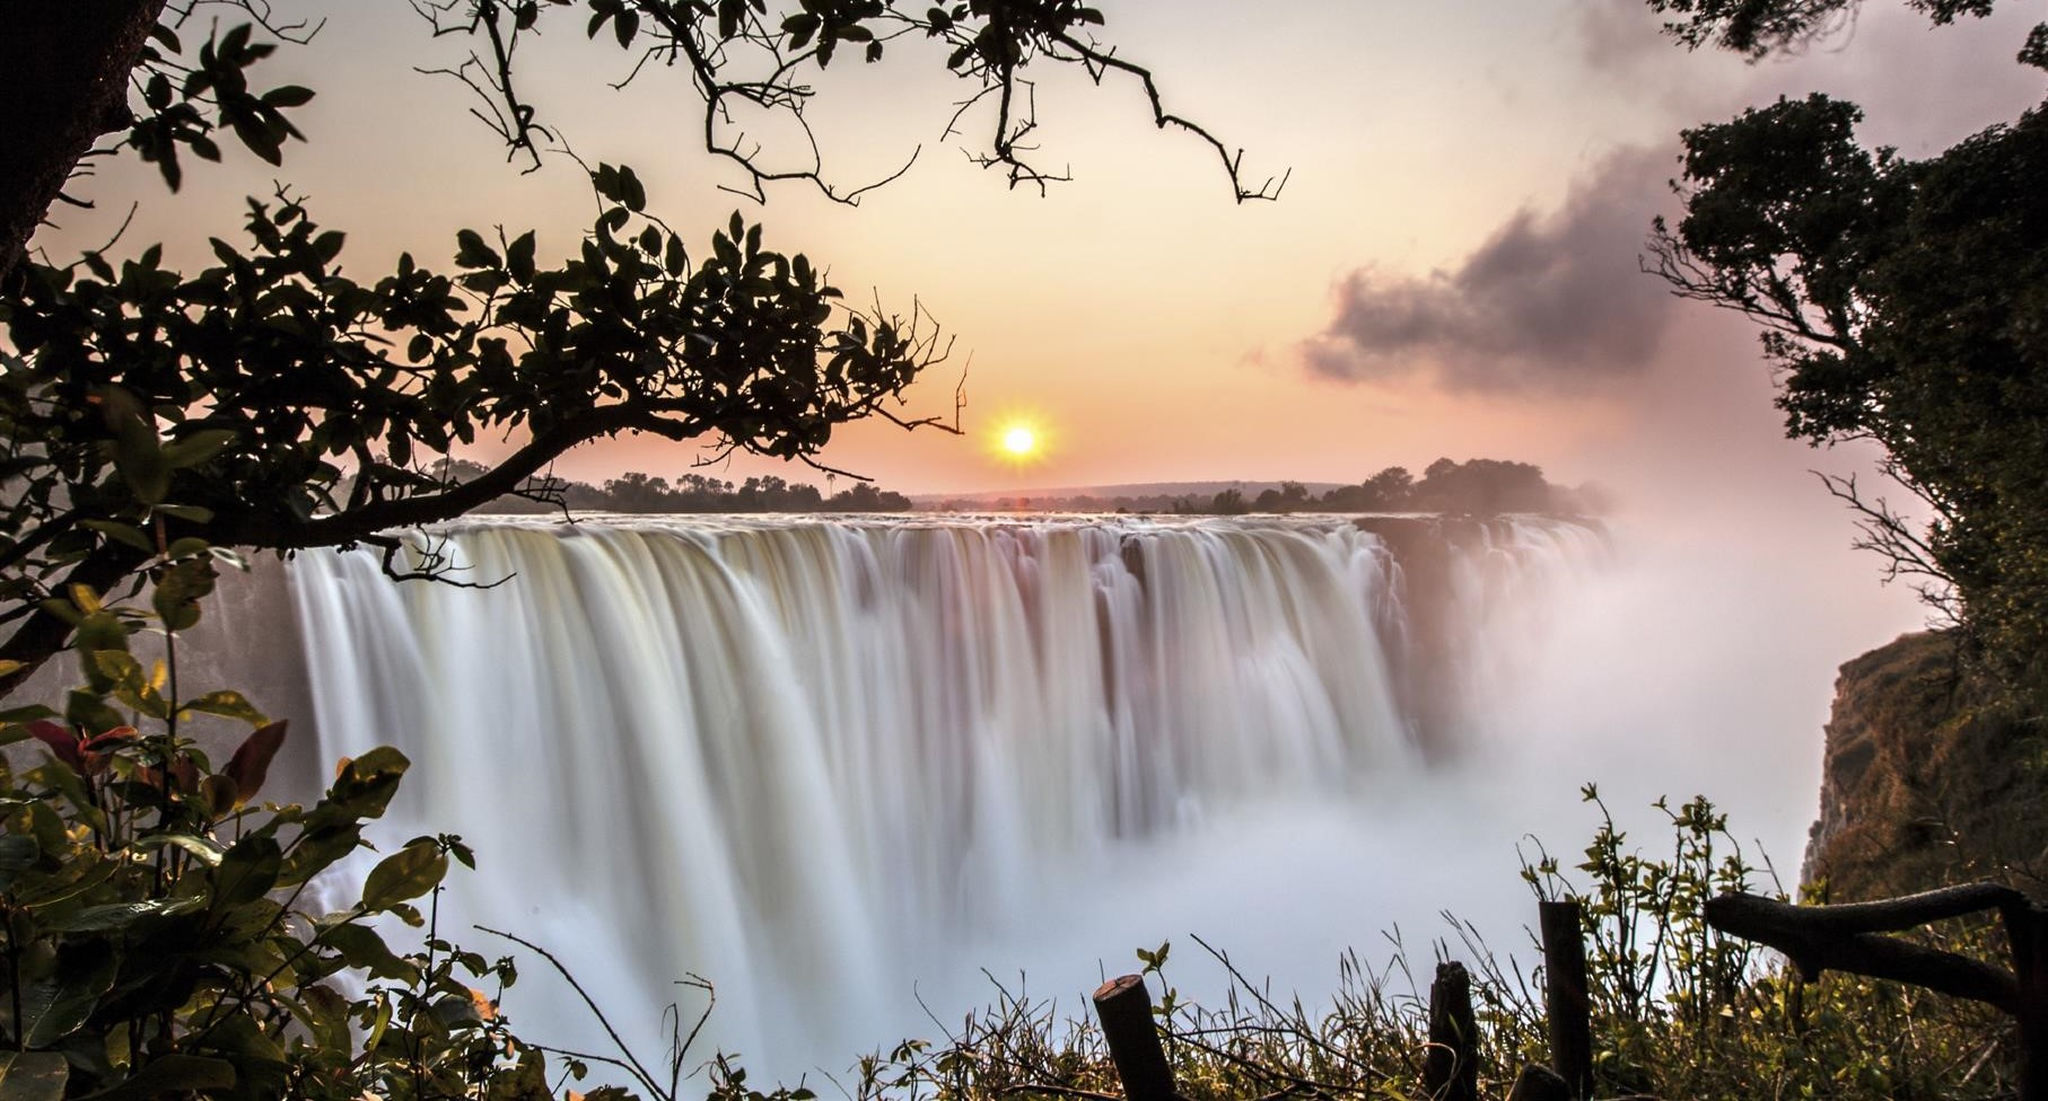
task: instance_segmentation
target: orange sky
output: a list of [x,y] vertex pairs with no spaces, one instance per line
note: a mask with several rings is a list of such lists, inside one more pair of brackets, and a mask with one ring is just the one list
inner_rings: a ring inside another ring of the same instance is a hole
[[[1998,19],[1935,31],[1898,3],[1872,3],[1853,36],[1805,58],[1756,65],[1670,46],[1637,0],[1440,1],[1425,5],[1325,1],[1106,3],[1109,36],[1156,69],[1172,105],[1247,150],[1248,175],[1293,171],[1281,202],[1234,205],[1210,152],[1193,138],[1152,130],[1135,87],[1046,73],[1038,90],[1045,161],[1076,176],[1044,197],[1010,190],[936,138],[958,94],[928,54],[872,69],[843,63],[823,78],[817,119],[837,178],[864,181],[924,147],[912,173],[849,210],[787,185],[762,209],[717,189],[736,178],[696,148],[690,97],[675,74],[657,72],[623,93],[604,86],[625,72],[620,52],[557,33],[524,58],[531,94],[586,159],[633,162],[669,222],[701,240],[736,207],[767,222],[769,243],[821,261],[852,298],[906,309],[915,295],[957,338],[955,358],[914,389],[909,415],[950,414],[958,369],[972,355],[964,439],[876,424],[846,428],[823,458],[911,493],[1235,477],[1355,481],[1386,465],[1482,456],[1535,460],[1561,480],[1622,483],[1663,468],[1674,441],[1707,442],[1763,486],[1811,497],[1808,452],[1782,442],[1746,329],[1703,309],[1673,308],[1634,269],[1641,232],[1660,201],[1675,130],[1781,93],[1823,89],[1866,102],[1874,136],[1923,154],[2031,105],[2043,90],[2035,74],[2006,63],[2033,15],[2012,4]],[[310,193],[316,219],[352,234],[344,261],[359,277],[384,267],[401,247],[445,263],[458,226],[539,228],[543,253],[573,249],[588,197],[567,162],[521,176],[464,111],[459,88],[411,70],[456,59],[424,36],[404,6],[297,2],[331,16],[316,44],[266,62],[269,76],[319,88],[281,174],[234,152],[227,167],[194,166],[186,194],[173,201],[131,159],[87,189],[103,206],[41,240],[90,242],[138,196],[143,204],[131,243],[160,238],[188,258],[238,218],[241,194],[267,192],[275,175]],[[1417,345],[1378,356],[1351,381],[1310,370],[1303,349],[1334,323],[1346,286],[1414,296],[1454,315],[1465,346]],[[593,481],[626,469],[680,474],[701,452],[665,442],[626,440],[582,448],[559,471]],[[1571,342],[1509,369],[1533,334],[1583,323],[1611,327],[1626,349],[1579,369]],[[1548,255],[1476,305],[1456,297],[1492,246]],[[1048,444],[1038,461],[1021,465],[993,455],[988,437],[1015,415],[1032,419]],[[1550,318],[1488,329],[1487,309],[1534,310]],[[726,472],[810,473],[736,460]]]

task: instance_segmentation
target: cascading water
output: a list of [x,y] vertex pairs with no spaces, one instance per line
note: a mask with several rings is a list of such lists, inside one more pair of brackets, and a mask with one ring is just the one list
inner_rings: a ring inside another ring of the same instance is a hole
[[415,761],[392,836],[458,831],[481,849],[482,872],[455,878],[450,917],[491,922],[554,948],[619,1021],[644,1036],[687,972],[718,983],[717,1037],[778,1071],[844,1062],[910,1027],[911,984],[1006,961],[975,958],[978,930],[1013,926],[1127,851],[1266,804],[1340,805],[1365,799],[1471,736],[1474,714],[1458,705],[1507,671],[1503,641],[1532,628],[1541,590],[1598,558],[1599,533],[1564,521],[1305,520],[612,518],[570,526],[506,520],[468,523],[433,535],[467,581],[513,580],[492,589],[387,582],[373,553],[305,552],[290,567],[324,759],[394,743]]

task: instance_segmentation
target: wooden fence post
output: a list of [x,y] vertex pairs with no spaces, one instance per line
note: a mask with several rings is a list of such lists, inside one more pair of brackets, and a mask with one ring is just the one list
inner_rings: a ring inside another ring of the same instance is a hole
[[2006,906],[2001,913],[2006,927],[2019,989],[2014,1010],[2020,1046],[2020,1098],[2024,1101],[2048,1101],[2048,911],[2035,903],[2015,904]]
[[1148,990],[1141,975],[1126,975],[1103,983],[1092,996],[1113,1062],[1123,1084],[1127,1101],[1180,1101],[1158,1034]]
[[1580,905],[1576,900],[1539,901],[1539,917],[1545,968],[1545,1000],[1553,1068],[1570,1088],[1571,1096],[1584,1099],[1593,1096],[1593,1075],[1589,994]]
[[1434,1101],[1478,1101],[1477,1078],[1477,1028],[1471,1001],[1469,973],[1463,964],[1454,961],[1439,964],[1431,988],[1429,1018],[1430,1046],[1426,1053],[1424,1068],[1424,1093]]
[[1538,1064],[1529,1064],[1524,1066],[1514,1083],[1508,1095],[1507,1101],[1572,1101],[1573,1096],[1571,1088],[1564,1079],[1549,1068]]
[[[2015,1018],[2020,1046],[2020,1101],[2048,1101],[2048,913],[2014,888],[1993,883],[1959,885],[1879,901],[1805,907],[1754,895],[1730,893],[1705,902],[1705,921],[1721,933],[1766,944],[1782,952],[1809,982],[1830,969],[1906,983],[1992,1005]],[[1882,934],[1984,911],[1998,910],[2012,947],[2012,971]]]

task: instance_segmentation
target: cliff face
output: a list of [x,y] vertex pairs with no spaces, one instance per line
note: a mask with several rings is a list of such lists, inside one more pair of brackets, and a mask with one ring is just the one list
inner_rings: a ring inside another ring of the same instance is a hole
[[2048,775],[2038,743],[1958,676],[1953,639],[1942,633],[1910,634],[1842,665],[1826,737],[1820,814],[1811,831],[1802,877],[1806,883],[1824,882],[1830,901],[1866,899],[1981,878],[1997,878],[2034,892],[2048,886]]

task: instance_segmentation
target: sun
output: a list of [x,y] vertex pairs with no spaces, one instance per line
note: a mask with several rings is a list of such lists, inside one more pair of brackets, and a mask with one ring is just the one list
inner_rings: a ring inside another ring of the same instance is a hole
[[1037,450],[1039,442],[1036,432],[1029,426],[1019,424],[1005,429],[1001,438],[1001,446],[1005,452],[1015,457],[1022,458],[1030,455]]

